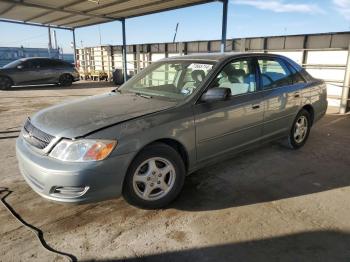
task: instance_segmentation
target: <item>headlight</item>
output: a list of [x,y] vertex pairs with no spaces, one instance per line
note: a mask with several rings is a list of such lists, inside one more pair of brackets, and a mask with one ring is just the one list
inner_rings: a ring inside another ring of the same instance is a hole
[[49,155],[54,158],[64,161],[76,162],[97,161],[105,159],[112,151],[117,144],[117,141],[113,140],[95,140],[85,139],[73,140],[63,139],[56,145]]

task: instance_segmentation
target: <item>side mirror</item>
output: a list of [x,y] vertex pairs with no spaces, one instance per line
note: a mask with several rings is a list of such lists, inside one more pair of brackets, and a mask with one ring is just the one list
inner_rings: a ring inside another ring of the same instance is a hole
[[231,94],[231,89],[227,88],[211,88],[207,90],[207,92],[202,95],[201,100],[201,101],[205,102],[222,101],[226,100]]
[[18,64],[17,69],[23,69],[25,67],[23,65],[19,65]]

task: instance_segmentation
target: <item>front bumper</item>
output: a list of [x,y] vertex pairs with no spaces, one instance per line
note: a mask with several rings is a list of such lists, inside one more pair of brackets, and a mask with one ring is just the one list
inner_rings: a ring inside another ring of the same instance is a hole
[[24,178],[34,191],[43,197],[50,200],[69,203],[81,203],[98,201],[120,196],[123,182],[128,167],[134,155],[133,153],[117,156],[113,156],[113,154],[103,161],[80,163],[63,162],[35,152],[20,136],[17,140],[16,145],[16,152],[20,170]]

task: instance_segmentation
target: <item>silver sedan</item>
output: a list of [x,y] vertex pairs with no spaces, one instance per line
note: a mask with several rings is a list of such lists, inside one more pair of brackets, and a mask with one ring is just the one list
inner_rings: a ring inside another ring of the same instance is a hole
[[297,64],[288,58],[276,55],[242,53],[244,54],[224,55],[187,56],[165,59],[153,64],[112,92],[58,105],[42,110],[26,120],[21,134],[17,141],[17,155],[20,169],[24,178],[37,193],[48,199],[62,202],[79,203],[117,197],[121,195],[131,204],[144,208],[160,208],[166,206],[180,194],[186,175],[209,164],[228,158],[242,151],[273,140],[283,139],[290,148],[297,149],[303,146],[306,142],[313,124],[325,114],[327,107],[325,82],[313,78]]

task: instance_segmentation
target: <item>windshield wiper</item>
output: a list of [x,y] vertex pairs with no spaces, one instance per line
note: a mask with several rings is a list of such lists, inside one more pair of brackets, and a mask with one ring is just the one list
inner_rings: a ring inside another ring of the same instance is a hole
[[152,96],[144,94],[137,92],[136,91],[135,95],[148,99],[151,99],[152,97]]

